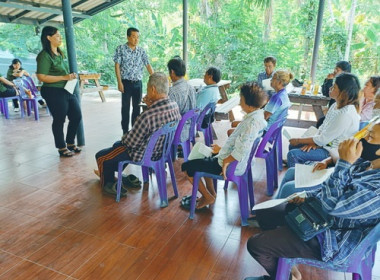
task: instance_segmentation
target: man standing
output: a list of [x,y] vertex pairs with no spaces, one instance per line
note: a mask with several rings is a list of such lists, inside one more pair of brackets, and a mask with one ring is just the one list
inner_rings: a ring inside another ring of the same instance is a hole
[[[118,162],[131,159],[136,162],[141,161],[147,147],[151,135],[157,130],[167,123],[180,120],[180,116],[177,104],[169,99],[167,95],[168,91],[168,81],[167,76],[163,73],[158,72],[150,75],[147,87],[147,94],[144,99],[148,109],[136,118],[136,122],[132,129],[127,133],[123,135],[122,140],[114,143],[112,147],[107,148],[100,151],[95,155],[97,161],[98,169],[94,172],[100,176],[101,182],[104,192],[109,194],[116,195],[116,183],[114,177],[114,173],[118,170]],[[158,141],[153,152],[152,160],[158,160],[162,155],[162,149],[163,141]],[[125,190],[122,192],[125,194]]]
[[[194,109],[196,105],[195,89],[190,85],[187,82],[184,78],[186,71],[186,66],[184,61],[179,57],[175,57],[169,61],[167,65],[170,77],[172,82],[172,86],[169,90],[169,98],[177,103],[178,105],[181,116],[182,116],[190,110]],[[184,141],[188,138],[190,125],[186,123],[181,134],[181,141]]]
[[140,111],[139,103],[141,102],[142,94],[142,86],[143,68],[145,66],[150,75],[153,74],[153,70],[150,64],[145,50],[137,46],[139,41],[139,30],[132,27],[127,29],[127,43],[119,46],[117,48],[113,59],[115,63],[115,69],[118,85],[118,89],[122,94],[122,111],[121,109],[122,119],[121,123],[124,134],[129,131],[130,107],[130,102],[132,97],[132,104],[133,108],[132,117],[132,127]]

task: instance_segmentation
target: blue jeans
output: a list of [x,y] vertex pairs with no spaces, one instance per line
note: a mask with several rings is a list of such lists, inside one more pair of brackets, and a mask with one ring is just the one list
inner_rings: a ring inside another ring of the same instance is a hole
[[293,167],[289,168],[285,174],[280,186],[280,187],[276,196],[276,198],[285,198],[297,192],[308,191],[315,190],[321,188],[321,184],[313,187],[303,188],[296,188],[295,185],[295,168]]
[[308,152],[303,151],[299,148],[305,145],[303,145],[293,146],[289,145],[289,151],[287,155],[287,164],[289,168],[294,167],[296,163],[304,164],[305,162],[310,161],[317,161],[315,162],[321,161],[329,157],[330,155],[328,151],[326,149],[322,148],[318,148],[314,150],[312,149]]

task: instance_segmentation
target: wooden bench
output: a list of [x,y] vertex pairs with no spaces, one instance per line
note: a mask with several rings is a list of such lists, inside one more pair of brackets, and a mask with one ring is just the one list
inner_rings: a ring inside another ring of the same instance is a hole
[[[97,91],[99,92],[99,95],[102,101],[102,102],[106,102],[106,100],[103,91],[103,86],[100,85],[99,80],[101,76],[101,74],[99,73],[91,73],[87,74],[79,74],[80,86],[80,94]],[[96,86],[97,87],[85,88],[84,88],[86,80],[87,81],[91,81],[89,80],[93,80]]]

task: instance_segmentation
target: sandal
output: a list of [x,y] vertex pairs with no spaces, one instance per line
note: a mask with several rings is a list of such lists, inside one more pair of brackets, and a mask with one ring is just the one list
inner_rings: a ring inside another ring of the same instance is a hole
[[58,150],[60,157],[71,157],[75,154],[73,152],[66,148],[65,149],[59,150]]
[[67,149],[71,151],[76,153],[80,153],[82,150],[82,149],[73,144],[71,145],[67,145]]
[[138,189],[136,188],[141,188],[142,183],[141,182],[135,175],[131,174],[127,176],[122,175],[122,182],[124,187],[128,187]]
[[[117,184],[116,182],[114,183],[107,183],[103,188],[103,192],[110,195],[115,196],[117,195]],[[125,197],[127,195],[127,191],[122,188],[121,187],[121,191],[120,195],[121,197]]]

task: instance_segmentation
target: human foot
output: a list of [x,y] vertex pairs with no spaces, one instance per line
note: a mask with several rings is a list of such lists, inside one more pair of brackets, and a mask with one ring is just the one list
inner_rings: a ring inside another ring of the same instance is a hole
[[95,175],[99,177],[100,179],[100,174],[99,170],[94,169],[93,171]]
[[292,280],[302,280],[302,276],[300,272],[296,266],[293,266],[291,270]]
[[201,209],[208,205],[210,205],[214,203],[215,203],[215,197],[211,196],[211,197],[206,199],[205,197],[201,197],[197,203],[196,208],[197,209]]

